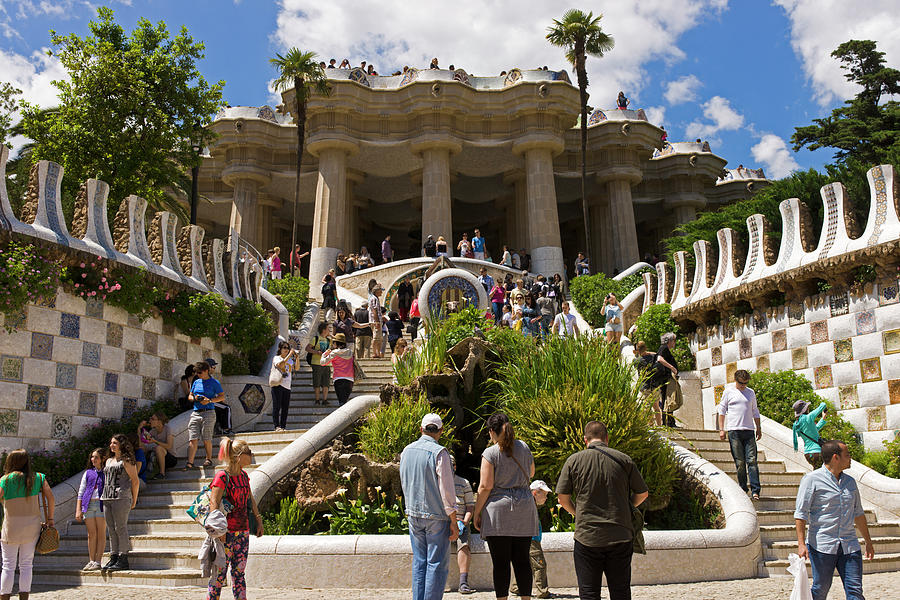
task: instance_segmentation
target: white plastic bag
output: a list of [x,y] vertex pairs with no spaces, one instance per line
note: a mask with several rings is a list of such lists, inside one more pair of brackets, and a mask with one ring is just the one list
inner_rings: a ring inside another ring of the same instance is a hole
[[789,565],[786,570],[794,576],[794,585],[790,596],[790,600],[812,600],[811,589],[807,572],[806,561],[794,553],[788,555]]

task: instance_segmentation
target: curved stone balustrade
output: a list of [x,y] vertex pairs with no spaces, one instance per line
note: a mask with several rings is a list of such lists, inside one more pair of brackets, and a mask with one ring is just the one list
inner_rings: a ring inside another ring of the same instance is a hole
[[656,159],[671,155],[683,154],[706,153],[711,153],[709,142],[672,142],[667,144],[660,150],[655,150],[652,158]]
[[624,109],[612,108],[603,110],[599,109],[594,110],[588,117],[588,128],[605,121],[649,121],[643,109]]
[[[726,183],[735,180],[766,180],[763,168],[752,169],[740,167],[736,169],[725,169],[723,176],[718,179],[716,184]],[[708,149],[708,144],[704,143]]]
[[[395,89],[418,82],[458,82],[478,90],[493,90],[505,88],[520,82],[561,81],[572,84],[566,70],[557,71],[538,69],[512,69],[503,76],[476,77],[461,69],[450,70],[446,69],[422,69],[412,68],[398,75],[370,75],[357,67],[350,69],[326,69],[326,76],[331,80],[348,80],[375,89]],[[242,114],[250,114],[248,109]]]
[[[766,232],[768,225],[763,215],[757,214],[747,218],[748,246],[744,255],[734,230],[724,229],[718,232],[718,265],[711,265],[709,244],[703,240],[694,244],[694,275],[690,278],[686,254],[678,251],[674,257],[674,288],[670,294],[666,288],[665,262],[657,265],[655,295],[651,278],[646,279],[647,298],[655,298],[655,303],[668,302],[675,311],[695,312],[716,311],[739,300],[752,301],[757,297],[777,292],[793,293],[807,279],[825,279],[839,283],[856,265],[873,265],[882,270],[897,261],[897,250],[900,240],[900,210],[898,206],[897,183],[892,165],[881,165],[868,170],[871,198],[868,220],[862,235],[854,236],[858,231],[843,184],[835,183],[824,186],[821,191],[825,217],[818,240],[814,246],[808,210],[797,198],[785,199],[780,205],[783,227],[779,250],[773,253]],[[745,286],[756,283],[754,298],[748,297]],[[748,257],[739,265],[741,255]]]

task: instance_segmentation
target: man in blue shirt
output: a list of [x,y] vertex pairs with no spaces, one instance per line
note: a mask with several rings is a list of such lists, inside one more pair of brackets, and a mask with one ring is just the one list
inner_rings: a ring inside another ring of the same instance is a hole
[[205,362],[199,362],[194,365],[194,372],[196,376],[191,388],[191,392],[188,398],[193,404],[193,410],[189,423],[189,440],[188,459],[186,463],[186,469],[192,469],[199,442],[202,438],[207,457],[202,467],[209,467],[213,466],[212,440],[215,423],[215,402],[224,402],[225,398],[224,390],[219,382],[210,376],[210,365]]
[[480,260],[485,260],[485,238],[483,238],[479,229],[474,229],[474,236],[471,241],[472,243],[472,249],[475,259]]
[[866,559],[874,559],[874,547],[870,536],[857,485],[852,476],[842,472],[850,467],[851,459],[847,445],[839,441],[829,441],[822,444],[821,454],[824,466],[804,475],[799,487],[795,511],[796,528],[798,540],[798,555],[802,558],[809,558],[812,568],[813,580],[811,591],[813,600],[825,600],[831,587],[835,567],[840,574],[847,600],[864,600],[862,589],[862,553],[854,525],[862,533],[866,546]]
[[480,270],[480,275],[477,280],[481,283],[484,288],[486,293],[489,294],[494,285],[494,280],[488,273],[486,268],[482,267]]

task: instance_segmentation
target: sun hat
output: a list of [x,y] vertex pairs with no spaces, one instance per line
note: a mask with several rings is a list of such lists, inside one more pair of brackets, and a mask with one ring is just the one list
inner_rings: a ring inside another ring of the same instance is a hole
[[346,337],[344,333],[338,333],[333,336],[332,341],[342,343],[346,344]]
[[809,403],[802,400],[797,400],[793,405],[793,409],[796,417],[800,417],[799,416],[805,413],[809,406]]

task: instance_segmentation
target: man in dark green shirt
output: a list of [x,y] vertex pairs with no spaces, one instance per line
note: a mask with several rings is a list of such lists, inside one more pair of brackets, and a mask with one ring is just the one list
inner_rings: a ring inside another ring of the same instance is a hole
[[[606,425],[599,421],[591,421],[585,426],[584,441],[587,448],[570,456],[563,466],[556,488],[560,506],[575,516],[574,551],[574,562],[581,600],[600,600],[602,576],[606,573],[610,600],[631,600],[630,590],[633,530],[631,516],[631,507],[641,505],[649,495],[647,486],[630,456],[608,447],[608,435]],[[571,500],[576,496],[577,506]]]

